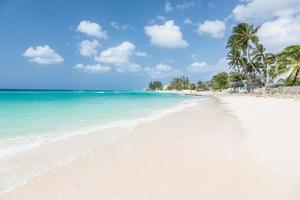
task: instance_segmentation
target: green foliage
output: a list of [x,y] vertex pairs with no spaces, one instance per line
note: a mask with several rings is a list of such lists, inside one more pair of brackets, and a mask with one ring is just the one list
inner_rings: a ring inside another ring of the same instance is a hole
[[300,45],[293,45],[286,48],[280,53],[277,56],[271,53],[267,53],[265,47],[261,44],[257,35],[259,27],[255,27],[246,23],[241,23],[233,27],[232,33],[227,42],[227,47],[229,50],[227,57],[231,69],[233,69],[235,73],[230,73],[230,86],[235,88],[245,84],[249,91],[256,87],[268,86],[277,77],[283,74],[289,74],[285,81],[284,79],[284,84],[290,86],[295,85],[299,85],[300,69]]
[[190,90],[196,90],[197,89],[197,85],[195,83],[191,83],[190,86]]
[[252,91],[256,87],[262,87],[263,85],[267,86],[270,81],[270,73],[274,74],[274,70],[272,68],[276,60],[276,56],[270,53],[265,53],[266,50],[263,45],[259,42],[259,38],[257,34],[259,27],[255,27],[246,23],[241,23],[234,27],[232,33],[227,43],[227,48],[229,48],[229,52],[227,56],[231,68],[235,72],[230,74],[230,86],[236,88],[241,86],[246,87],[248,91]]
[[169,90],[185,90],[190,88],[190,83],[189,78],[185,76],[180,76],[182,77],[178,77],[173,79],[168,87]]
[[259,27],[255,27],[246,23],[241,23],[236,26],[233,27],[233,31],[231,36],[229,38],[227,45],[227,47],[231,49],[240,50],[243,54],[247,56],[249,52],[249,50],[254,48],[254,46],[257,46],[259,42],[259,39],[257,35],[257,30],[258,32]]
[[241,23],[233,27],[232,33],[228,40],[227,45],[229,51],[227,55],[228,63],[232,71],[228,74],[225,72],[219,73],[213,76],[211,81],[204,83],[200,81],[196,84],[189,81],[188,77],[182,76],[183,77],[174,78],[167,89],[174,90],[183,90],[185,89],[198,90],[202,91],[211,88],[214,90],[223,90],[229,87],[234,88],[246,88],[250,93],[255,88],[265,86],[266,89],[271,82],[275,86],[272,81],[280,75],[287,73],[288,77],[276,85],[285,85],[289,86],[296,85],[300,85],[300,45],[295,45],[287,47],[280,53],[276,55],[271,53],[266,52],[266,48],[261,44],[257,33],[260,27],[256,27],[247,23]]
[[300,78],[299,76],[296,80],[292,79],[290,79],[289,77],[284,80],[284,85],[287,86],[296,86],[300,85]]
[[245,74],[246,73],[235,71],[229,73],[229,85],[230,87],[235,89],[237,88],[241,88],[245,87],[245,85],[247,78]]
[[282,74],[287,73],[289,74],[287,78],[286,83],[288,85],[294,85],[298,84],[298,80],[300,76],[300,45],[294,45],[286,48],[278,55],[278,66],[276,71],[274,75],[275,77]]
[[229,77],[227,73],[226,72],[223,72],[219,73],[213,76],[211,81],[211,85],[213,90],[223,90],[228,88],[229,86],[229,80],[228,82]]
[[162,90],[163,88],[163,86],[161,82],[159,81],[153,81],[149,83],[148,88],[148,89],[153,90]]
[[201,91],[205,91],[208,90],[208,84],[203,83],[202,81],[198,81],[197,84],[197,90]]

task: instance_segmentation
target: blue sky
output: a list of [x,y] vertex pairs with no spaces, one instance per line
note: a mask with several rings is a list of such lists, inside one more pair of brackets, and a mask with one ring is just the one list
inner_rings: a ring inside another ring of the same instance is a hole
[[271,5],[264,0],[172,0],[168,1],[160,0],[143,1],[133,0],[122,1],[112,0],[63,1],[57,0],[46,1],[34,0],[0,0],[0,88],[49,89],[141,89],[147,86],[149,80],[160,80],[166,83],[175,76],[186,75],[190,77],[192,81],[207,80],[214,74],[220,71],[227,70],[226,57],[226,42],[232,26],[242,21],[262,25],[259,35],[269,51],[278,51],[286,45],[300,43],[300,4],[300,0],[275,0]]

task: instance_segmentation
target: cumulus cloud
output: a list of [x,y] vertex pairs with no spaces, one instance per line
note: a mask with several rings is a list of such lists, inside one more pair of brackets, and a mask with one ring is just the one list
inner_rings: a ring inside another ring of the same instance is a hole
[[111,68],[107,66],[102,66],[102,65],[98,63],[99,64],[87,65],[82,64],[78,64],[74,67],[79,71],[81,71],[87,73],[105,73],[111,70]]
[[198,27],[197,31],[200,35],[204,33],[205,34],[207,34],[214,38],[222,38],[224,35],[225,27],[225,23],[219,20],[212,21],[208,21],[208,20],[203,23],[199,24]]
[[23,54],[23,56],[27,57],[29,60],[29,61],[34,62],[40,64],[55,64],[62,63],[64,60],[62,56],[61,56],[48,46],[49,45],[43,45],[45,46],[29,47]]
[[150,38],[152,44],[156,46],[167,48],[184,48],[188,46],[188,43],[184,40],[181,32],[179,26],[175,25],[173,20],[168,20],[170,21],[166,21],[163,25],[155,25],[147,26],[144,28],[145,32]]
[[293,17],[279,18],[272,21],[265,22],[261,27],[258,32],[258,34],[260,38],[262,43],[266,46],[268,51],[277,52],[290,45],[296,44],[300,44],[300,16],[295,16],[297,17]]
[[228,61],[225,59],[227,58],[223,58],[217,61],[217,62],[213,64],[209,64],[205,62],[194,62],[188,66],[187,67],[187,71],[191,73],[201,73],[205,74],[209,76],[213,75],[219,72],[226,71],[228,71],[229,67],[228,66]]
[[233,10],[233,15],[236,20],[241,21],[251,20],[258,21],[262,21],[266,20],[271,19],[274,17],[288,17],[300,12],[300,5],[299,0],[274,0],[270,1],[262,0],[252,0],[244,2],[243,2],[237,5]]
[[277,52],[281,50],[288,45],[299,44],[300,42],[299,36],[300,32],[299,28],[300,24],[300,5],[299,0],[274,0],[270,1],[260,0],[248,0],[240,3],[234,8],[232,12],[235,19],[239,21],[251,21],[257,23],[262,23],[261,27],[258,33],[262,42],[267,48],[268,51]]
[[83,41],[79,43],[79,50],[81,54],[81,55],[91,57],[91,56],[95,56],[97,53],[98,49],[101,45],[100,44],[97,40],[93,39],[95,40],[83,40]]
[[97,23],[88,21],[81,21],[77,27],[77,31],[87,34],[89,36],[91,36],[103,39],[107,39],[107,32],[101,29],[103,28]]
[[126,41],[115,47],[111,47],[106,50],[102,51],[99,56],[96,57],[96,61],[117,65],[127,64],[131,62],[129,60],[132,55],[134,55],[135,49],[135,45],[129,42]]
[[127,71],[131,72],[135,72],[140,70],[140,66],[137,64],[131,61],[132,57],[136,55],[141,56],[145,56],[145,52],[137,52],[135,49],[135,45],[127,41],[126,41],[115,47],[111,47],[99,53],[100,54],[95,57],[95,61],[103,63],[110,64],[117,66],[117,71],[120,72]]
[[190,72],[194,72],[198,73],[196,72],[200,72],[206,69],[203,68],[207,67],[207,63],[205,62],[195,62],[193,63],[187,67],[187,70]]
[[177,76],[182,73],[180,71],[175,69],[169,65],[160,63],[161,64],[158,64],[154,67],[148,67],[144,68],[145,73],[149,75],[149,77],[154,78],[165,78]]

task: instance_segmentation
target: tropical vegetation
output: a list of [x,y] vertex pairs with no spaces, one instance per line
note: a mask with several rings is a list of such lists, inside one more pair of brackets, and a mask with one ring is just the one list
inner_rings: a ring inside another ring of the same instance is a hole
[[151,81],[148,86],[149,91],[150,90],[154,90],[152,91],[157,90],[162,90],[163,88],[163,84],[159,81]]
[[229,77],[227,73],[226,72],[223,72],[219,73],[213,76],[211,82],[211,88],[214,90],[223,90],[228,88],[229,86]]
[[287,47],[280,52],[275,54],[270,52],[267,52],[258,35],[259,27],[246,23],[241,23],[233,27],[231,35],[228,39],[226,48],[228,49],[227,60],[228,60],[229,68],[228,72],[222,72],[214,75],[210,81],[205,82],[199,81],[193,84],[187,76],[183,76],[172,79],[167,89],[170,90],[201,90],[199,91],[208,90],[224,90],[228,88],[237,89],[242,89],[251,93],[256,88],[264,88],[264,91],[267,91],[269,87],[275,87],[279,85],[291,86],[300,85],[300,45],[294,45]]
[[300,73],[300,45],[296,45],[285,48],[282,52],[275,54],[266,51],[266,49],[261,42],[257,34],[259,27],[245,23],[241,23],[233,27],[232,33],[227,42],[227,47],[229,50],[227,57],[231,71],[229,74],[229,83],[230,87],[235,88],[245,87],[250,93],[255,88],[265,87],[265,91],[273,84],[275,79],[281,76],[288,75],[284,83],[286,85],[296,85],[300,83],[299,79]]
[[185,90],[190,89],[190,81],[188,77],[186,76],[180,76],[182,77],[175,78],[171,81],[168,87],[169,90]]

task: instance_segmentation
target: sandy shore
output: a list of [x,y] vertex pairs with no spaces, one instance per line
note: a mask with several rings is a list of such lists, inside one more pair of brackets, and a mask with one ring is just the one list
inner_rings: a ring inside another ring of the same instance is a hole
[[[300,113],[300,103],[291,100],[287,102],[260,98],[222,97],[218,99],[213,98],[179,112],[151,122],[144,122],[136,127],[125,136],[117,139],[110,143],[97,146],[91,151],[64,165],[56,167],[38,176],[22,186],[11,192],[2,194],[1,199],[35,199],[40,200],[75,199],[135,200],[198,199],[217,200],[221,199],[231,200],[250,199],[275,200],[300,199],[299,147],[295,146],[299,140],[299,126],[296,119],[292,119],[296,113]],[[84,137],[76,145],[87,145],[95,143],[95,138]],[[273,113],[279,113],[280,119]]]

